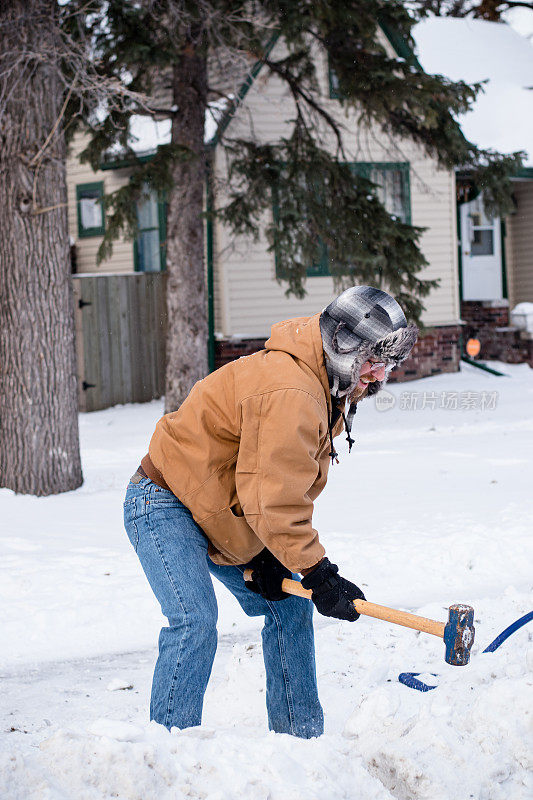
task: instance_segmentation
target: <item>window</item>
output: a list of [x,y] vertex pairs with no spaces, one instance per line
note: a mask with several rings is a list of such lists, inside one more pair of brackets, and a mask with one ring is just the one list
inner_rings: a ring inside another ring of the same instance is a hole
[[351,165],[354,173],[376,184],[376,192],[379,199],[389,213],[405,224],[411,224],[409,165],[407,162],[359,162]]
[[97,182],[78,185],[76,188],[78,221],[78,234],[80,238],[94,236],[102,236],[105,232],[105,220],[104,209],[101,201],[104,193],[103,182]]
[[139,229],[139,233],[134,245],[134,253],[135,271],[154,272],[164,271],[166,264],[166,202],[160,199],[155,192],[149,191],[137,205],[137,214]]
[[469,215],[470,241],[471,245],[470,250],[470,256],[479,256],[494,255],[494,221],[485,212],[482,196],[480,195],[475,200],[471,202],[471,210]]
[[339,88],[339,80],[337,75],[335,71],[328,62],[328,72],[329,94],[330,99],[341,99],[341,96]]
[[[358,162],[350,165],[355,177],[360,176],[374,183],[377,196],[388,212],[402,222],[411,224],[409,164],[406,162]],[[322,241],[320,249],[320,259],[308,268],[306,273],[307,277],[315,277],[330,275],[328,247]],[[286,279],[278,264],[279,260],[276,253],[275,263],[276,267],[276,277],[281,280]],[[275,220],[278,213],[276,200],[273,202],[273,214]]]
[[[309,267],[306,272],[306,277],[328,276],[330,273],[328,263],[328,248],[324,242],[320,239],[319,244],[319,259]],[[286,272],[281,266],[278,252],[279,246],[277,244],[274,250],[275,262],[275,270],[276,278],[280,280],[288,280]],[[277,194],[274,190],[273,199],[273,217],[276,225],[279,217],[279,207]]]

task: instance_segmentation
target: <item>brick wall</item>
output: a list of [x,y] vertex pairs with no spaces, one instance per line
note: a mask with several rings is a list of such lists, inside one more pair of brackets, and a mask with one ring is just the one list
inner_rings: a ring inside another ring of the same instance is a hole
[[244,339],[242,340],[223,340],[215,342],[215,368],[218,368],[242,356],[248,355],[264,348],[265,339]]
[[402,382],[444,373],[459,371],[460,353],[459,348],[461,325],[451,325],[428,329],[414,347],[410,357],[397,369],[392,372],[388,382]]
[[470,327],[474,327],[481,331],[490,328],[492,329],[497,326],[501,327],[509,325],[509,306],[507,300],[500,304],[493,301],[461,301],[461,318]]
[[[452,325],[428,329],[424,337],[417,342],[410,357],[396,370],[391,374],[389,382],[402,382],[447,372],[456,372],[459,368],[459,344],[461,325]],[[264,347],[264,339],[251,339],[249,340],[224,340],[216,342],[215,367],[219,367],[241,356],[250,354]]]
[[478,359],[498,360],[507,363],[528,363],[533,367],[533,341],[516,328],[509,325],[509,308],[507,302],[499,303],[492,301],[462,301],[461,306],[461,316],[465,323],[463,333],[465,345],[468,338],[476,338],[480,340],[481,348]]

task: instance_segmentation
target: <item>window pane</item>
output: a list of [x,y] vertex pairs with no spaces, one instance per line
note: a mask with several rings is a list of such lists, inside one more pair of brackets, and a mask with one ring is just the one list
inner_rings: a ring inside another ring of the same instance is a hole
[[335,71],[332,67],[329,67],[329,77],[330,99],[340,99],[339,86],[339,80],[337,75]]
[[139,229],[158,227],[158,207],[157,198],[154,192],[151,192],[148,197],[145,198],[140,201],[137,207]]
[[492,227],[493,223],[493,219],[487,215],[484,206],[482,193],[470,203],[470,216],[473,226],[486,227]]
[[403,170],[391,169],[381,169],[377,168],[371,170],[369,176],[369,180],[378,185],[377,194],[379,199],[390,214],[396,217],[403,222],[407,222],[409,214],[407,184],[406,175]]
[[143,231],[138,238],[137,242],[138,252],[138,266],[141,271],[150,272],[156,272],[160,271],[160,253],[159,230]]
[[319,255],[318,260],[309,267],[306,272],[307,277],[322,276],[326,276],[330,274],[329,267],[328,246],[320,239],[319,248]]
[[99,202],[99,196],[96,192],[95,196],[85,196],[80,198],[79,202],[81,226],[84,229],[101,228],[103,224],[103,211],[102,206]]
[[471,256],[475,256],[494,255],[493,229],[479,229],[473,231],[473,236],[471,244]]

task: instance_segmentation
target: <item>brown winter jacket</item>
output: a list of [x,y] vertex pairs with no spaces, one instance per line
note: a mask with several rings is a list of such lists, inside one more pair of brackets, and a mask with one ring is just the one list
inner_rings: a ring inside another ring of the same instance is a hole
[[[244,564],[266,547],[294,573],[319,563],[325,551],[312,524],[313,502],[326,484],[329,462],[328,410],[331,402],[319,324],[320,314],[276,323],[264,350],[229,363],[196,384],[178,411],[163,416],[158,422],[149,447],[150,460],[176,496],[187,506],[209,540],[209,554],[214,562],[221,565]],[[335,424],[334,435],[339,434],[341,419]]]

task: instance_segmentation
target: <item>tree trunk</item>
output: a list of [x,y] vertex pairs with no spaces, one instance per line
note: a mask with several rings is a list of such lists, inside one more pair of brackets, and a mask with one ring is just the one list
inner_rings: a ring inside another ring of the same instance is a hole
[[178,110],[174,117],[172,127],[172,142],[187,147],[191,154],[190,158],[175,165],[172,174],[173,186],[168,198],[167,223],[167,300],[168,322],[165,408],[167,413],[178,408],[188,394],[194,383],[204,377],[208,370],[208,333],[206,281],[204,261],[204,229],[202,213],[205,182],[204,122],[206,102],[207,67],[205,54],[202,47],[189,44],[173,69],[173,101]]
[[0,12],[1,35],[0,46],[0,248],[0,485],[24,494],[47,495],[75,489],[82,483],[77,414],[77,386],[73,304],[69,265],[69,238],[67,229],[65,147],[61,123],[57,127],[46,148],[40,151],[58,119],[63,101],[55,39],[56,5],[52,0],[11,0]]
[[486,20],[491,21],[499,22],[501,18],[501,14],[504,9],[498,8],[502,5],[501,0],[482,0],[475,10],[475,16],[480,17]]

